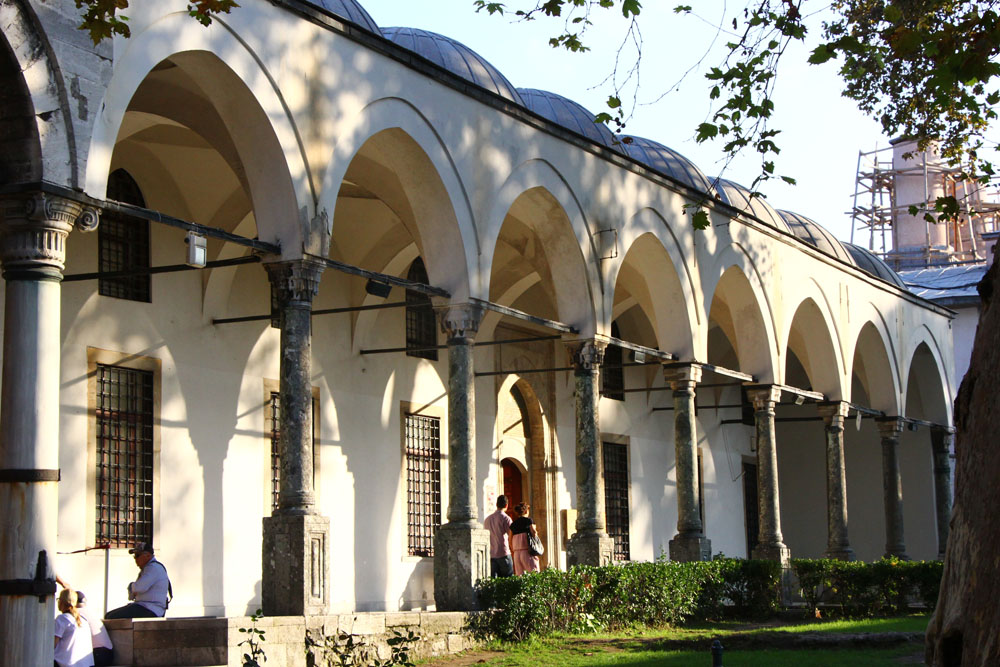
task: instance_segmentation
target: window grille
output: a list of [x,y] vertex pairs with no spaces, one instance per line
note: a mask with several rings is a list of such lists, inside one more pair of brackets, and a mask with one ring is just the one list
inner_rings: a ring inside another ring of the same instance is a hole
[[405,417],[405,452],[407,500],[408,554],[414,556],[434,556],[433,544],[435,531],[440,524],[441,507],[440,458],[440,419],[408,413]]
[[96,422],[96,479],[97,495],[96,542],[116,548],[133,546],[137,542],[151,542],[153,537],[153,372],[98,364],[97,371]]
[[605,485],[605,504],[608,534],[614,539],[614,559],[623,561],[630,559],[629,530],[629,481],[627,445],[604,442],[603,447],[604,477]]
[[[280,392],[271,392],[268,404],[268,421],[270,433],[271,457],[271,507],[272,513],[278,509],[280,486],[280,472],[281,468],[280,447]],[[313,458],[313,489],[316,485],[315,473],[317,469],[318,457],[318,426],[317,419],[319,412],[318,399],[314,397],[312,402]]]
[[[435,316],[430,297],[422,293],[406,289],[406,348],[437,346],[437,334]],[[428,284],[428,278],[423,260],[418,257],[411,265],[406,278],[413,282]],[[425,350],[408,350],[406,355],[434,361],[438,361],[438,353],[435,348]]]
[[[150,268],[149,221],[130,218],[114,212],[108,212],[102,216],[98,232],[99,262],[99,272],[114,272]],[[149,273],[143,274],[99,279],[99,295],[144,302],[151,302],[150,277]],[[109,199],[138,206],[145,207],[144,197],[134,179],[122,168],[110,174],[107,193]]]
[[[600,374],[602,384],[601,393],[604,397],[615,400],[625,401],[624,383],[623,350],[617,345],[608,345],[605,351],[604,358]],[[621,338],[620,332],[616,323],[612,323],[611,334],[614,338]]]

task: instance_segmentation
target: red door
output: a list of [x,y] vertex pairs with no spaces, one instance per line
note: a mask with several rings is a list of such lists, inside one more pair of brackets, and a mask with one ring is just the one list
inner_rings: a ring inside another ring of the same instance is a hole
[[501,463],[503,474],[503,492],[506,496],[508,500],[508,506],[507,513],[513,517],[514,513],[513,508],[523,500],[522,495],[522,474],[518,466],[510,459],[504,459]]

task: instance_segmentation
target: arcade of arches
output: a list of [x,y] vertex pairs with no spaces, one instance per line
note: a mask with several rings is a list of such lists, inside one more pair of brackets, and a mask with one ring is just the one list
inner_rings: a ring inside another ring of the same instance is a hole
[[[58,556],[60,575],[86,589],[95,607],[101,590],[122,591],[135,572],[126,547],[150,539],[172,571],[175,615],[312,614],[351,610],[471,609],[474,582],[489,570],[484,520],[500,492],[528,502],[546,547],[545,565],[726,556],[876,558],[884,554],[933,559],[942,552],[950,509],[951,312],[912,295],[888,275],[862,268],[840,243],[817,232],[807,240],[780,213],[734,184],[710,181],[681,156],[646,139],[640,156],[571,121],[579,106],[554,94],[514,88],[484,60],[468,71],[413,55],[395,32],[380,33],[357,3],[249,0],[207,29],[160,2],[132,3],[132,38],[94,47],[50,14],[54,1],[0,4],[24,40],[3,39],[2,245],[4,316],[0,465],[0,524],[0,579],[21,579],[47,554],[109,546],[108,588],[94,552]],[[46,629],[45,606],[0,595],[0,619],[17,612]],[[712,226],[693,231],[684,205],[701,201]]]

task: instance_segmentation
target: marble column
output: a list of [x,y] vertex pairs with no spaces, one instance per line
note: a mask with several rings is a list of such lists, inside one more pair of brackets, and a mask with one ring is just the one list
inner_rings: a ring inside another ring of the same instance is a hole
[[329,519],[316,513],[313,486],[313,449],[311,351],[311,316],[312,300],[318,291],[323,265],[305,259],[265,264],[271,284],[274,313],[280,327],[279,414],[280,435],[279,446],[281,468],[278,507],[272,516],[263,518],[262,589],[262,607],[266,616],[324,614],[328,606],[329,556]]
[[711,542],[705,537],[700,510],[701,505],[698,462],[697,457],[696,400],[695,388],[702,375],[701,367],[693,365],[665,369],[665,377],[673,390],[675,461],[678,514],[677,533],[669,543],[670,560],[681,561],[711,560]]
[[576,429],[576,487],[577,509],[576,531],[567,542],[567,565],[603,565],[613,561],[614,541],[606,532],[605,493],[603,474],[603,460],[599,422],[599,369],[603,360],[605,343],[594,340],[588,340],[571,347],[571,360],[574,368]]
[[848,519],[845,456],[844,422],[849,410],[849,404],[841,401],[820,403],[817,409],[825,424],[826,444],[826,473],[828,544],[824,557],[842,560],[853,560],[855,556],[848,539]]
[[753,558],[773,560],[786,564],[790,558],[790,551],[783,541],[780,523],[780,512],[775,423],[775,405],[780,399],[780,388],[772,385],[754,385],[747,388],[747,395],[754,404],[757,450],[759,535],[758,542],[752,553]]
[[87,232],[97,227],[98,211],[61,197],[34,191],[0,201],[0,255],[5,283],[5,299],[0,420],[0,585],[6,590],[0,596],[0,663],[32,667],[49,667],[53,664],[54,608],[55,581],[51,563],[55,553],[58,513],[61,325],[61,287],[68,234],[75,226]]
[[931,433],[933,460],[938,547],[938,559],[943,561],[945,553],[949,532],[952,509],[952,489],[950,456],[954,440],[954,428],[932,427]]
[[903,428],[903,420],[893,417],[876,419],[881,438],[882,455],[883,490],[886,539],[885,556],[893,556],[903,559],[908,559],[905,549],[903,515],[903,495],[898,453],[900,436]]
[[446,332],[449,364],[448,419],[448,475],[449,485],[448,522],[437,529],[434,540],[434,579],[436,607],[438,611],[467,611],[479,608],[474,588],[477,581],[488,576],[489,554],[489,535],[479,521],[476,499],[475,412],[473,341],[482,317],[481,308],[467,304],[450,306],[442,313],[442,329]]

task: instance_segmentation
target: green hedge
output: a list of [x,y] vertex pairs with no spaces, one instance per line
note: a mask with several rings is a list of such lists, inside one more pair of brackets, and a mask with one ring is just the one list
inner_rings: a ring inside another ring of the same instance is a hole
[[802,596],[810,607],[815,609],[822,604],[828,605],[847,616],[872,616],[898,614],[907,610],[910,599],[920,600],[928,609],[933,609],[937,602],[943,565],[940,561],[904,561],[894,558],[886,558],[872,563],[826,559],[792,559],[792,566],[798,578]]
[[[575,632],[675,625],[687,620],[760,619],[773,615],[781,605],[782,573],[780,565],[772,561],[719,558],[712,561],[688,563],[663,561],[594,567],[577,566],[567,572],[551,569],[518,577],[480,580],[476,588],[485,613],[477,616],[473,625],[482,635],[515,641],[558,632]],[[912,562],[884,560],[873,563],[795,559],[792,563],[802,588],[802,595],[811,607],[832,603],[845,615],[862,616],[893,614],[906,610],[909,599],[917,598],[932,609],[936,602],[942,569],[941,562]]]
[[742,617],[760,617],[769,615],[777,609],[780,601],[780,565],[767,561],[746,561],[734,559],[719,559],[709,562],[683,563],[665,561],[593,567],[577,566],[567,572],[551,569],[518,577],[480,580],[477,589],[482,607],[491,611],[478,617],[477,628],[482,634],[517,641],[554,632],[573,632],[604,629],[613,631],[629,627],[653,627],[680,623],[691,618],[715,619],[736,614]]

